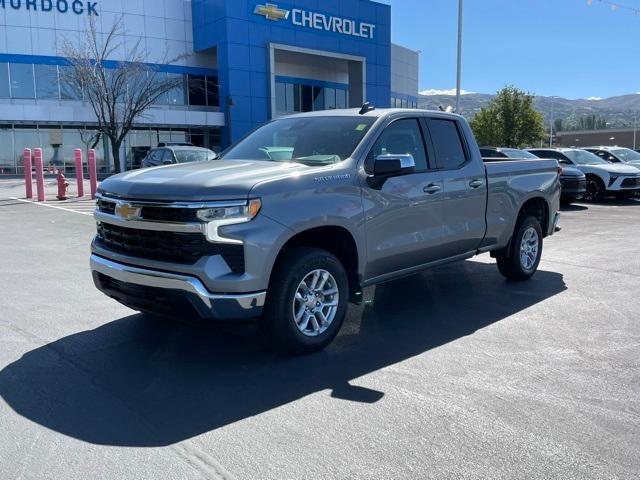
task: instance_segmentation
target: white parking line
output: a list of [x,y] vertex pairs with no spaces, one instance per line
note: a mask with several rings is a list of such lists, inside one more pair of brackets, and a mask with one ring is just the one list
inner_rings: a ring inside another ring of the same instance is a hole
[[93,216],[93,212],[88,212],[77,210],[72,209],[50,204],[23,199],[15,197],[10,197],[10,199],[24,203],[28,203],[31,204],[50,208],[69,212],[89,216]]

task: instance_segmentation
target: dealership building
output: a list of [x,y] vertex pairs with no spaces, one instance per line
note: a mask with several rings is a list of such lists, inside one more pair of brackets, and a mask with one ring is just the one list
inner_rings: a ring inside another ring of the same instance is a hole
[[[92,17],[99,31],[108,33],[116,22],[121,25],[120,45],[111,60],[127,60],[127,50],[139,41],[148,53],[149,62],[163,74],[178,79],[181,85],[160,99],[137,123],[122,146],[121,159],[126,169],[135,165],[149,148],[161,142],[186,142],[219,150],[269,119],[297,112],[354,107],[360,107],[366,100],[379,107],[417,107],[419,53],[391,43],[391,7],[369,0],[290,0],[286,2],[243,0],[0,0],[0,175],[23,174],[22,149],[43,147],[45,162],[71,169],[74,148],[85,148],[95,141],[96,118],[89,104],[65,84],[63,72],[69,66],[64,57],[65,43],[79,43]],[[114,170],[107,140],[98,140],[99,170],[105,174]],[[162,58],[180,58],[169,65]]]

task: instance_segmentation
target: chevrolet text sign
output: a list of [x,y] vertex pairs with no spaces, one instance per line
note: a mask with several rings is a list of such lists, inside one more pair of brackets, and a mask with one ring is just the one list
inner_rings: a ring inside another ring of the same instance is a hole
[[334,16],[327,15],[320,13],[297,8],[290,10],[282,9],[274,4],[267,4],[265,5],[257,5],[254,10],[254,14],[263,15],[266,19],[274,21],[288,20],[294,25],[319,30],[357,37],[373,39],[376,26],[372,24]]
[[0,0],[0,6],[4,9],[24,10],[48,12],[55,11],[62,14],[69,13],[73,13],[77,15],[92,15],[99,16],[97,9],[97,1],[67,0]]

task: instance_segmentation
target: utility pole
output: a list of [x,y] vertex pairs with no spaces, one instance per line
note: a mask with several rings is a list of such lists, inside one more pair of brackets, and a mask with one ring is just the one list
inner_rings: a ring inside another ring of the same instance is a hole
[[551,107],[550,124],[550,128],[549,147],[553,149],[553,142],[554,126],[553,121],[554,123],[554,102],[552,98],[551,103]]
[[462,52],[463,28],[463,0],[459,0],[458,9],[458,34],[457,57],[457,72],[456,95],[456,106],[455,110],[458,114],[460,107],[461,85]]
[[551,96],[550,98],[551,102],[550,123],[550,129],[549,148],[553,148],[554,126],[554,118],[555,114],[554,110],[555,106],[555,99],[559,97],[556,96]]

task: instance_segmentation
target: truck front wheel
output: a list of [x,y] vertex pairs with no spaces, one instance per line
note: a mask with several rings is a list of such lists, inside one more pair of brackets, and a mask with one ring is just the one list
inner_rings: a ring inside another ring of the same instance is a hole
[[543,235],[539,220],[532,216],[526,216],[518,223],[510,245],[506,250],[496,255],[497,263],[500,273],[508,279],[521,281],[529,279],[536,273],[541,259],[543,243]]
[[332,254],[322,249],[302,247],[298,247],[285,252],[277,264],[271,279],[262,321],[263,325],[276,348],[287,353],[298,354],[310,353],[322,349],[332,341],[339,331],[346,315],[349,293],[347,274],[340,261]]

